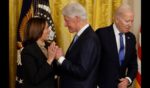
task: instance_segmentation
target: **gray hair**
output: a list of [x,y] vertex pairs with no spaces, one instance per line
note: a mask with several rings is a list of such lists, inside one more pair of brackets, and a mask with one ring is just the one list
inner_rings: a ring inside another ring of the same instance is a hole
[[115,16],[119,16],[123,14],[124,13],[128,12],[132,12],[133,14],[133,12],[131,8],[128,4],[123,4],[116,10],[115,15]]
[[63,8],[62,13],[64,16],[73,17],[77,16],[81,18],[83,20],[87,19],[87,16],[86,11],[82,5],[78,3],[74,2],[68,4]]

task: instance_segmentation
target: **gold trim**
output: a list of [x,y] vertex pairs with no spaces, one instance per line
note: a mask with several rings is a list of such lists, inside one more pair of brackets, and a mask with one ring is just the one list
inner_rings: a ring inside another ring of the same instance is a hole
[[24,37],[24,32],[26,25],[28,21],[32,16],[32,13],[31,8],[24,17],[21,23],[19,30],[19,35],[21,39],[21,43],[23,41]]

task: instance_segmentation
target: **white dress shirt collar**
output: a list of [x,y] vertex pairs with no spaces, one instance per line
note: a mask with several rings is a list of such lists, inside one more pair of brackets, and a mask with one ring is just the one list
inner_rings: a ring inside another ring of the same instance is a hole
[[[116,40],[117,48],[117,49],[119,53],[120,45],[120,38],[119,33],[120,33],[118,28],[116,26],[114,22],[113,27],[114,31]],[[125,48],[126,46],[125,42],[126,42],[125,38],[125,34],[123,34],[123,41]]]
[[78,33],[77,31],[77,36],[80,36],[85,30],[85,29],[89,27],[89,24],[87,24],[82,28],[81,29]]
[[114,22],[113,27],[115,35],[118,35],[120,33],[117,27],[116,28],[116,24]]

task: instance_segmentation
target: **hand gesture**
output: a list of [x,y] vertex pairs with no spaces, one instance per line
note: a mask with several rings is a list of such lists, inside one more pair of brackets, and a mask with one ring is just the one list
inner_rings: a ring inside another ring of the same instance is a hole
[[58,48],[58,47],[55,42],[53,42],[49,45],[51,46],[48,46],[48,57],[47,61],[50,65],[52,63],[55,57],[56,52]]
[[60,57],[64,55],[62,49],[63,48],[58,48],[56,54],[55,58],[57,61]]
[[119,85],[118,83],[118,88],[127,88],[129,83],[128,79],[126,78],[121,78],[120,81]]

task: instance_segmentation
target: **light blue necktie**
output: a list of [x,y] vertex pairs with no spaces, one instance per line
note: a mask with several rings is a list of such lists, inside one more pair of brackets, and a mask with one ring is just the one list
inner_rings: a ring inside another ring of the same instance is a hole
[[120,65],[121,65],[124,59],[125,54],[124,49],[123,37],[123,33],[119,33],[120,37],[120,44],[119,55]]
[[73,42],[73,44],[77,41],[78,37],[78,35],[75,35]]
[[69,49],[71,49],[74,44],[77,40],[79,36],[77,35],[76,34],[73,40],[73,43],[71,45]]

